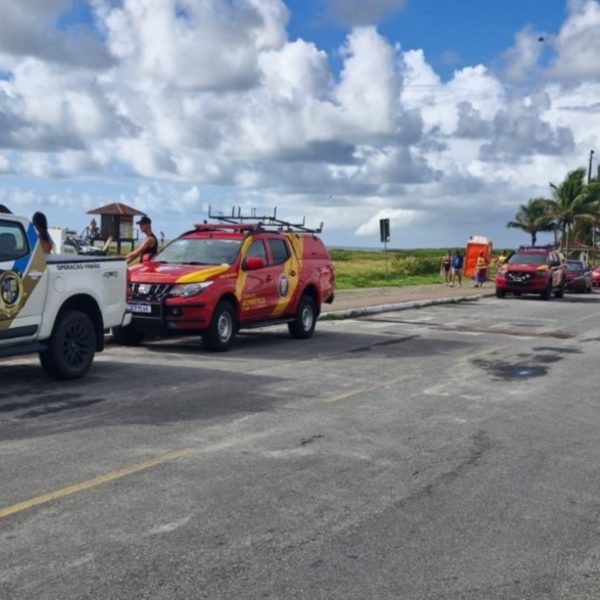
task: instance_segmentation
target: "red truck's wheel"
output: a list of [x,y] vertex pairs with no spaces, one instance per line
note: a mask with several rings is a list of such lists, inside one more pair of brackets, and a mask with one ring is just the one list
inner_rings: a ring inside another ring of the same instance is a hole
[[68,310],[61,315],[56,323],[46,351],[40,353],[40,360],[43,367],[51,376],[61,379],[74,379],[82,377],[88,370],[93,362],[96,346],[96,334],[94,326],[89,316],[81,311],[73,310]]
[[216,308],[209,328],[202,334],[203,341],[207,349],[214,351],[225,351],[229,349],[235,335],[237,328],[234,306],[228,301],[224,301],[219,302]]
[[305,339],[309,338],[313,335],[316,324],[316,316],[317,314],[315,302],[310,296],[305,295],[300,299],[294,320],[288,324],[289,331],[291,336],[298,339]]

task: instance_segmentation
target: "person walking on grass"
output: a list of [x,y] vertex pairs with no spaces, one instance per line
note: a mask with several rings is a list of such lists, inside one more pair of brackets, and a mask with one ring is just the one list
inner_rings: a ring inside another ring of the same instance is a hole
[[457,281],[460,288],[462,285],[463,257],[461,251],[457,249],[452,257],[451,268],[451,280],[450,287],[454,287],[454,286]]
[[483,252],[480,252],[476,262],[475,271],[475,287],[482,287],[487,278],[488,261],[486,259]]
[[451,271],[452,256],[449,250],[442,258],[440,268],[441,275],[444,277],[444,281],[445,285],[449,285],[450,281]]

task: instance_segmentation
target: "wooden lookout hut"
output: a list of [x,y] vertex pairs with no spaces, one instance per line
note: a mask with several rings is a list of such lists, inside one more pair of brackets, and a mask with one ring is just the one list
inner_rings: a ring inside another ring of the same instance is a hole
[[100,230],[102,239],[106,242],[110,239],[117,244],[117,250],[120,255],[121,247],[122,243],[128,243],[133,250],[137,237],[137,231],[134,226],[134,217],[143,216],[145,213],[119,202],[115,202],[89,211],[86,214],[97,215],[101,216]]

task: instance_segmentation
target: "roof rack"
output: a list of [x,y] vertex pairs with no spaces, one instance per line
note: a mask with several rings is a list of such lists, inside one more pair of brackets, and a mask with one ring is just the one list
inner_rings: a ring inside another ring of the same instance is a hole
[[240,233],[244,233],[252,231],[257,231],[263,228],[258,224],[250,224],[218,223],[212,223],[205,222],[201,223],[198,223],[194,225],[196,231],[231,231]]
[[521,245],[519,246],[519,250],[541,250],[539,251],[552,250],[552,251],[556,250],[556,246],[553,244],[547,244],[545,245]]
[[216,219],[220,222],[216,224],[205,223],[196,225],[197,230],[198,228],[207,229],[212,227],[216,230],[221,229],[232,229],[240,231],[255,231],[268,229],[289,232],[298,232],[318,234],[322,232],[324,224],[322,221],[317,229],[306,227],[306,219],[304,216],[302,223],[294,223],[282,220],[277,217],[277,207],[274,208],[272,215],[257,215],[255,209],[252,209],[250,215],[243,215],[240,207],[233,207],[230,215],[225,215],[221,212],[213,215],[211,207],[209,207],[208,216],[212,219]]

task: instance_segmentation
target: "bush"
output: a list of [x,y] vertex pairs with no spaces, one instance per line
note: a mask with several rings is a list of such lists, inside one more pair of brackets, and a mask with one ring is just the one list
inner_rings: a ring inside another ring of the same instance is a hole
[[406,257],[396,256],[393,261],[392,268],[394,274],[400,277],[406,277],[420,275],[429,275],[438,273],[440,268],[440,261],[436,258],[428,258]]

